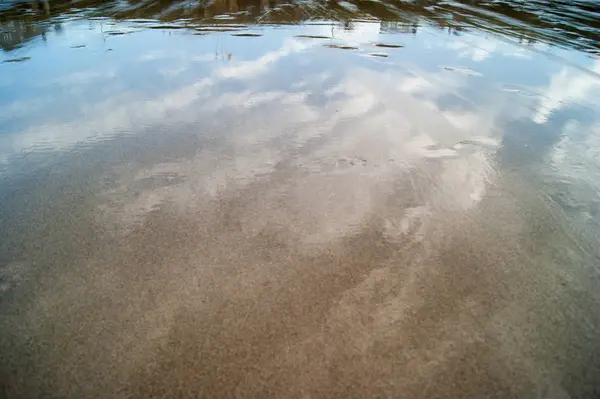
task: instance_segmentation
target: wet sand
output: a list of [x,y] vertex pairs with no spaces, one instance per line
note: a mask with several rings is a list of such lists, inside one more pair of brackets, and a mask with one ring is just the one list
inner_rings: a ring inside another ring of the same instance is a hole
[[[401,40],[365,40],[340,29],[333,49],[322,45],[323,32],[291,30],[278,51],[261,50],[257,60],[236,61],[237,54],[223,49],[230,39],[259,48],[280,33],[266,29],[216,40],[218,65],[214,70],[196,72],[184,83],[158,60],[187,61],[187,53],[134,52],[112,62],[117,66],[135,59],[140,72],[155,78],[139,98],[119,85],[110,99],[86,99],[83,116],[67,114],[66,121],[42,120],[28,125],[17,119],[1,120],[12,152],[2,153],[2,211],[0,215],[0,378],[3,398],[588,398],[600,397],[600,296],[597,266],[600,260],[595,209],[595,156],[560,117],[560,92],[548,90],[548,97],[515,94],[518,90],[497,90],[504,77],[477,72],[478,63],[459,68],[440,63],[432,73],[429,58],[403,60]],[[68,104],[75,104],[79,87],[104,75],[87,72],[70,79]],[[597,83],[591,72],[563,65],[562,79]],[[302,79],[290,75],[280,60],[295,55],[307,65]],[[570,115],[586,138],[596,135],[573,101]],[[361,57],[377,48],[401,63],[388,68],[379,57]],[[63,51],[99,51],[92,41],[75,50],[72,37]],[[138,82],[123,71],[106,75],[118,82]],[[175,38],[162,36],[179,43],[197,37],[190,34]],[[73,24],[76,39],[86,26]],[[355,31],[368,30],[374,25],[366,22]],[[477,105],[478,96],[495,101]]]

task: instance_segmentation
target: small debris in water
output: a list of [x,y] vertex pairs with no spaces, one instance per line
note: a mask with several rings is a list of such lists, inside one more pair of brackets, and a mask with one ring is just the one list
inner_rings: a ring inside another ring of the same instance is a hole
[[369,56],[376,57],[378,57],[387,58],[389,55],[385,53],[370,53]]
[[2,61],[2,63],[17,63],[26,61],[32,58],[30,57],[22,57],[18,58],[10,59]]
[[377,43],[374,45],[378,47],[389,48],[402,48],[405,46],[401,45],[395,44],[379,43]]
[[501,86],[501,90],[507,92],[518,93],[522,95],[529,96],[537,96],[538,94],[530,88],[529,88],[522,86],[506,84]]
[[335,48],[347,50],[358,50],[358,47],[351,46],[347,45],[327,44],[323,46],[326,47],[331,48]]
[[75,49],[78,48],[83,48],[87,46],[83,44],[79,44],[81,45],[74,45],[70,47]]
[[300,38],[305,38],[322,39],[331,39],[331,37],[318,35],[311,35],[303,34],[300,34],[295,36],[295,37]]
[[445,66],[444,69],[449,71],[453,71],[461,73],[472,76],[482,76],[482,74],[473,70],[472,69],[459,67]]
[[262,34],[250,33],[235,33],[231,35],[233,36],[244,37],[259,37],[263,36]]

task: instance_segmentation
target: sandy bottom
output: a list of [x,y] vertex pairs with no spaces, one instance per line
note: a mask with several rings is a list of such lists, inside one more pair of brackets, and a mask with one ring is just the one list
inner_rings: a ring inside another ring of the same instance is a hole
[[84,200],[61,187],[38,187],[49,202],[58,191],[62,197],[48,212],[25,220],[22,235],[30,257],[3,268],[1,336],[2,376],[5,397],[82,397],[331,398],[335,397],[470,398],[494,397],[545,398],[592,397],[599,392],[599,345],[596,282],[577,249],[584,245],[572,231],[561,228],[562,219],[527,186],[509,177],[487,177],[485,196],[473,175],[474,159],[457,157],[409,165],[371,164],[372,158],[333,157],[325,156],[302,156],[260,169],[258,174],[211,188],[220,167],[195,179],[193,173],[202,167],[197,159],[157,165],[90,190]]

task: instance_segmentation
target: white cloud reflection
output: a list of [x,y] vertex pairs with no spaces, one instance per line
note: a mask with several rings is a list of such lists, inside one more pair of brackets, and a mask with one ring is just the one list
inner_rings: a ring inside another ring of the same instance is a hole
[[505,42],[498,39],[476,34],[466,34],[459,40],[453,38],[445,44],[446,48],[456,51],[459,57],[464,58],[468,58],[475,62],[482,62],[488,59],[494,55],[498,56],[523,59],[528,59],[532,58],[532,54],[530,50],[520,44]]
[[[158,164],[137,172],[132,179],[127,177],[106,193],[108,198],[119,197],[128,200],[109,203],[123,220],[137,221],[164,202],[183,210],[228,191],[245,189],[259,179],[275,179],[262,198],[250,220],[245,221],[247,228],[260,229],[259,223],[284,223],[295,228],[300,236],[313,243],[329,240],[352,229],[376,211],[398,177],[417,169],[420,181],[413,183],[427,188],[415,206],[424,218],[438,210],[464,211],[475,207],[485,198],[487,188],[496,178],[491,161],[504,133],[499,122],[508,115],[514,118],[531,118],[538,123],[545,122],[549,114],[562,106],[562,101],[588,98],[594,85],[587,75],[562,72],[553,78],[533,118],[528,108],[533,99],[502,91],[493,92],[481,105],[466,100],[467,108],[444,108],[440,104],[446,96],[460,97],[462,89],[483,81],[461,73],[402,64],[396,68],[380,69],[377,64],[329,65],[302,75],[303,82],[278,82],[279,88],[268,90],[263,87],[278,71],[280,60],[319,45],[319,41],[289,39],[277,50],[267,52],[255,59],[218,65],[203,77],[193,83],[148,99],[144,93],[124,92],[103,101],[81,105],[81,120],[37,126],[4,139],[2,148],[9,154],[46,145],[55,150],[67,149],[79,143],[109,137],[120,132],[137,134],[156,123],[190,122],[200,127],[217,112],[224,110],[241,123],[227,124],[217,147],[206,150],[191,159]],[[339,28],[333,35],[351,43],[369,43],[379,40],[379,24],[359,23],[352,32]],[[155,175],[185,176],[184,181],[159,188],[150,188],[131,197],[126,194],[133,183]],[[482,61],[502,47],[494,42],[468,54],[475,61]],[[393,226],[407,225],[407,220],[391,220],[401,215],[387,215]],[[276,179],[277,172],[284,168],[289,179]],[[233,80],[243,85],[232,88],[226,84]],[[324,98],[315,103],[311,95]],[[456,60],[466,54],[458,51]],[[331,86],[324,86],[326,76]]]
[[297,39],[290,38],[284,42],[282,48],[277,51],[268,52],[255,60],[244,61],[222,68],[217,72],[218,76],[225,78],[244,79],[252,78],[264,73],[275,63],[280,59],[294,53],[302,51],[314,45],[314,43],[296,40]]
[[600,103],[600,60],[596,60],[589,69],[593,73],[589,73],[566,66],[561,68],[559,72],[551,77],[549,86],[543,92],[538,103],[536,112],[532,119],[535,123],[542,124],[547,122],[550,115],[572,103]]
[[[424,196],[418,206],[428,211],[418,213],[424,217],[437,210],[463,211],[471,208],[484,198],[487,185],[494,178],[489,162],[490,152],[497,148],[490,116],[484,113],[478,120],[475,111],[466,118],[487,146],[472,146],[460,143],[473,138],[472,130],[464,122],[458,123],[435,106],[436,99],[460,86],[465,76],[458,74],[453,82],[422,71],[383,73],[377,70],[359,67],[337,69],[339,79],[335,87],[322,89],[330,94],[328,102],[318,107],[311,105],[306,92],[270,91],[213,92],[205,101],[211,109],[231,109],[243,124],[234,125],[218,147],[204,151],[192,159],[158,164],[143,170],[131,180],[127,179],[106,195],[124,197],[133,183],[153,176],[174,175],[186,177],[181,183],[147,190],[124,202],[118,212],[121,221],[142,221],[147,213],[161,204],[168,203],[179,209],[200,206],[212,198],[227,197],[228,193],[247,190],[251,183],[267,179],[269,183],[260,196],[260,202],[250,204],[247,216],[242,218],[242,228],[257,231],[268,225],[284,225],[290,228],[300,244],[313,245],[330,241],[361,225],[378,207],[398,178],[414,169],[424,172],[422,184],[431,192]],[[405,215],[386,215],[393,227],[403,225]],[[314,87],[311,80],[320,80],[320,72],[304,76],[308,87]],[[422,89],[413,94],[415,80]],[[403,92],[398,87],[412,88]],[[445,84],[436,84],[440,78]]]

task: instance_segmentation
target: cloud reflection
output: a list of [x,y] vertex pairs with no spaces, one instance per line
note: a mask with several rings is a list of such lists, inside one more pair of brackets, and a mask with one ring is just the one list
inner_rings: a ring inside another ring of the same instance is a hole
[[537,107],[537,111],[532,119],[535,123],[542,124],[547,122],[550,115],[555,112],[573,103],[598,103],[600,99],[600,60],[596,60],[590,68],[590,74],[582,71],[567,67],[563,67],[559,72],[551,77],[550,84],[543,93]]
[[[9,153],[25,152],[44,144],[55,151],[66,150],[76,145],[114,138],[121,134],[137,135],[159,124],[175,125],[187,122],[200,132],[210,130],[216,139],[212,148],[198,149],[198,155],[185,160],[160,162],[124,176],[118,184],[105,192],[105,214],[115,213],[126,224],[136,223],[162,204],[170,204],[177,209],[188,209],[231,192],[241,192],[258,183],[269,181],[269,190],[261,202],[250,207],[280,209],[272,214],[260,213],[260,217],[247,222],[248,228],[257,229],[256,221],[294,225],[298,235],[313,243],[332,239],[363,223],[377,210],[399,178],[418,170],[414,190],[424,193],[410,208],[425,210],[418,215],[431,215],[440,210],[463,212],[472,209],[485,199],[487,187],[497,179],[494,163],[495,152],[503,141],[502,123],[508,118],[531,118],[538,123],[563,105],[560,99],[582,99],[591,92],[589,79],[563,72],[552,79],[536,115],[531,117],[529,108],[536,99],[497,90],[479,102],[469,97],[476,87],[480,93],[495,89],[495,84],[482,79],[490,70],[477,77],[427,63],[419,64],[391,55],[391,64],[380,64],[347,52],[339,54],[340,59],[353,61],[331,64],[323,63],[304,71],[301,82],[286,78],[283,58],[293,62],[318,58],[322,50],[319,41],[284,37],[277,49],[262,52],[255,58],[237,62],[207,64],[201,73],[193,73],[185,62],[176,73],[166,77],[186,82],[173,91],[162,91],[150,97],[142,92],[122,91],[105,100],[81,104],[81,119],[36,126],[10,136]],[[481,64],[492,56],[513,57],[507,44],[468,35],[464,42],[456,38],[449,50],[459,50],[449,62],[457,61],[466,56]],[[375,23],[357,23],[352,30],[334,28],[334,37],[345,42],[366,46],[380,39],[379,25]],[[154,176],[178,176],[171,183],[159,187],[138,185]],[[138,59],[151,66],[165,60],[165,54],[145,51]],[[103,71],[75,74],[70,84],[85,83]],[[393,226],[407,225],[406,216],[388,215]],[[265,30],[265,35],[281,38],[276,30]],[[436,36],[424,39],[437,44]],[[165,74],[164,69],[155,69],[155,74]],[[131,186],[143,187],[132,193]],[[318,25],[317,33],[326,28]]]

